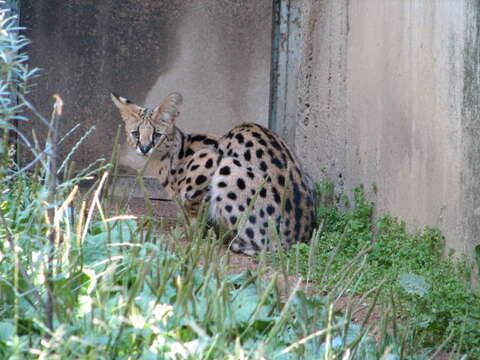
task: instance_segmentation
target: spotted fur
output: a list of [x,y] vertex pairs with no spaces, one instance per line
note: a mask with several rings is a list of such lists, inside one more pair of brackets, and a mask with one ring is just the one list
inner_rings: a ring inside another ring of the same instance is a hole
[[253,255],[262,249],[271,250],[277,242],[271,240],[277,235],[285,249],[297,242],[308,242],[312,233],[314,218],[313,192],[310,179],[302,169],[297,159],[284,141],[273,132],[257,124],[247,123],[237,126],[220,138],[211,135],[185,134],[174,125],[182,100],[180,93],[172,93],[155,109],[142,108],[112,93],[112,99],[119,110],[124,121],[128,145],[137,150],[140,155],[150,157],[150,163],[162,185],[171,197],[179,197],[191,218],[196,217],[200,204],[204,201],[209,201],[209,212],[212,219],[234,233],[230,243],[232,251]]

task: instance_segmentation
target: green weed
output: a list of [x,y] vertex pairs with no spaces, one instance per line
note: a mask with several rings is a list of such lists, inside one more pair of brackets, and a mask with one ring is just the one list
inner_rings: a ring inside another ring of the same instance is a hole
[[[311,247],[304,244],[296,245],[288,254],[291,263],[298,263],[297,270],[311,279],[322,292],[329,292],[338,287],[338,282],[342,280],[342,270],[362,251],[366,251],[364,263],[353,264],[350,272],[362,267],[360,276],[354,287],[347,294],[352,296],[365,294],[381,282],[385,281],[389,290],[384,292],[380,298],[380,303],[386,305],[392,302],[389,292],[393,294],[396,304],[396,313],[404,326],[412,350],[437,347],[445,338],[449,337],[446,347],[467,353],[474,358],[480,358],[480,299],[470,287],[469,282],[471,267],[465,257],[453,255],[442,256],[444,247],[442,234],[436,229],[428,227],[414,233],[407,232],[405,223],[389,215],[383,215],[373,220],[373,204],[366,200],[362,186],[353,190],[352,200],[347,201],[343,199],[340,205],[332,202],[321,205],[317,211],[318,220],[324,225],[316,241],[314,257],[315,263],[311,262]],[[319,186],[319,193],[331,191],[331,184]]]
[[[212,230],[205,230],[206,216],[191,228],[186,247],[179,242],[187,235],[186,224],[180,223],[168,233],[160,232],[151,222],[142,227],[130,216],[110,216],[107,209],[101,209],[102,198],[95,200],[100,188],[92,192],[95,215],[91,217],[80,212],[85,199],[71,187],[64,194],[77,194],[79,201],[70,201],[73,217],[62,211],[63,203],[56,203],[55,212],[58,223],[53,228],[49,223],[44,183],[26,176],[17,176],[13,182],[1,183],[0,195],[1,213],[5,223],[1,228],[0,257],[0,301],[4,305],[0,313],[0,354],[2,358],[161,359],[333,359],[375,359],[394,350],[379,350],[363,326],[351,324],[348,317],[334,310],[329,298],[316,295],[308,295],[294,286],[287,299],[280,298],[277,289],[278,274],[274,272],[271,281],[262,280],[263,268],[257,272],[229,273],[228,254],[218,256],[223,245]],[[53,321],[51,329],[44,308],[49,295],[53,295]],[[49,256],[49,234],[53,230],[56,241],[52,260]],[[49,264],[53,266],[50,274],[46,272]],[[57,201],[67,201],[60,196]]]

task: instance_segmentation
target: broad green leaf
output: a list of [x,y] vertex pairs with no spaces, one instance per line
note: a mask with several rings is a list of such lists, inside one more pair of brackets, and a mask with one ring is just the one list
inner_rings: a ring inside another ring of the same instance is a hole
[[0,324],[0,341],[7,343],[12,337],[15,333],[15,327],[11,322],[7,321],[1,321]]
[[430,289],[430,285],[426,281],[425,277],[419,275],[407,273],[405,274],[399,274],[399,283],[402,288],[408,293],[412,295],[416,295],[422,297],[428,294]]
[[246,324],[255,311],[259,300],[256,288],[253,284],[249,286],[241,289],[234,292],[233,296],[235,300],[232,305],[232,309],[234,310],[234,314],[237,320],[242,324]]

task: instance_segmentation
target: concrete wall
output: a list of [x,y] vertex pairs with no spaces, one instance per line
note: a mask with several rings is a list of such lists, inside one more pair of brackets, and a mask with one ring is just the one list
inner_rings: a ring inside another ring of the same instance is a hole
[[[370,197],[376,202],[378,212],[387,211],[404,219],[413,227],[427,225],[437,226],[445,233],[448,246],[471,253],[474,245],[480,243],[480,110],[478,96],[480,92],[480,0],[281,0],[276,3],[282,11],[277,20],[277,84],[275,120],[277,129],[291,143],[317,180],[327,176],[335,180],[337,193],[346,193],[359,184],[365,184]],[[272,2],[249,0],[239,2],[234,0],[104,1],[24,0],[21,9],[21,23],[29,28],[26,35],[34,41],[30,48],[31,64],[45,69],[31,97],[44,113],[49,113],[52,92],[59,92],[66,102],[64,130],[79,122],[82,126],[74,141],[93,124],[98,130],[76,156],[82,166],[101,155],[109,155],[119,115],[107,96],[111,89],[140,104],[155,106],[167,92],[175,90],[184,93],[185,103],[179,125],[189,131],[209,131],[219,134],[243,120],[267,124],[270,79]]]
[[[109,90],[114,91],[141,105],[156,106],[169,92],[178,91],[184,95],[184,104],[179,126],[185,130],[222,134],[235,125],[245,121],[255,121],[266,125],[268,121],[272,12],[272,2],[221,0],[190,1],[186,0],[121,0],[84,0],[80,1],[50,0],[26,0],[21,2],[21,24],[27,28],[26,36],[33,41],[29,49],[30,65],[44,69],[31,95],[32,100],[44,114],[50,113],[52,93],[59,93],[65,101],[65,113],[61,127],[63,132],[77,124],[82,126],[63,151],[64,156],[68,149],[68,145],[76,142],[87,129],[94,125],[97,129],[77,154],[76,159],[82,167],[99,157],[109,155],[120,118],[109,97]],[[41,139],[46,132],[40,125],[34,125]],[[135,162],[124,156],[127,165],[135,166]],[[25,132],[30,132],[30,126],[21,123]]]
[[480,2],[476,0],[305,0],[299,19],[302,28],[301,59],[298,81],[297,124],[295,139],[297,153],[305,159],[311,172],[317,179],[327,176],[334,179],[338,192],[348,191],[358,184],[365,184],[371,197],[376,203],[378,212],[387,211],[404,219],[413,227],[427,225],[438,226],[446,236],[448,246],[471,253],[474,245],[480,243],[480,163],[479,60]]

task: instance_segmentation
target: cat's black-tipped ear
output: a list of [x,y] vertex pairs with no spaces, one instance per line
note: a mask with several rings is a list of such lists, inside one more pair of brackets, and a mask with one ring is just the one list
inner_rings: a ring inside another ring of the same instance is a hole
[[129,100],[125,98],[120,96],[113,92],[111,92],[111,98],[113,102],[120,111],[121,115],[123,116],[127,116],[136,113],[140,110],[140,107],[136,105]]
[[111,98],[115,105],[120,108],[123,106],[131,104],[133,104],[131,101],[125,98],[120,96],[114,92],[111,92]]
[[161,120],[173,123],[179,114],[179,110],[181,105],[183,101],[183,98],[181,94],[176,92],[170,94],[165,98],[161,104],[154,109],[154,114],[153,116],[154,120]]

